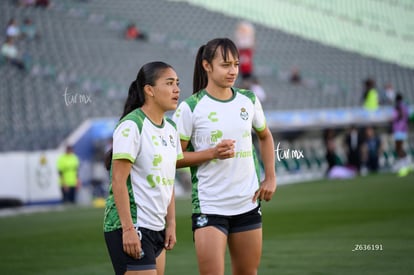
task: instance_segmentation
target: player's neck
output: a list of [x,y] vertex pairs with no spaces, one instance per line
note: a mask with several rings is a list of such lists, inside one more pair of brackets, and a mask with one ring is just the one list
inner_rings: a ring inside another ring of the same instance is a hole
[[153,123],[157,125],[162,125],[164,116],[164,112],[163,112],[159,110],[153,106],[151,108],[147,105],[145,105],[141,107],[141,109],[144,113],[152,122]]
[[232,89],[228,87],[220,87],[213,85],[208,85],[206,88],[207,93],[211,96],[219,100],[229,100],[233,95]]

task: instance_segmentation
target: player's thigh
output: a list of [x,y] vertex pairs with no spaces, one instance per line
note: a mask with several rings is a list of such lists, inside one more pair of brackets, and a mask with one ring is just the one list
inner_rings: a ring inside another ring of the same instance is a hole
[[252,230],[234,233],[229,234],[228,238],[229,240],[229,248],[232,262],[232,266],[233,274],[256,274],[259,266],[262,252],[262,228],[258,228]]
[[224,274],[224,266],[225,254],[227,243],[227,237],[225,233],[216,227],[212,226],[207,226],[202,228],[197,229],[194,233],[194,238],[196,251],[199,267],[200,274],[213,274],[217,275]]
[[158,257],[157,255],[156,262],[157,275],[163,275],[165,271],[166,259],[166,252],[164,248]]

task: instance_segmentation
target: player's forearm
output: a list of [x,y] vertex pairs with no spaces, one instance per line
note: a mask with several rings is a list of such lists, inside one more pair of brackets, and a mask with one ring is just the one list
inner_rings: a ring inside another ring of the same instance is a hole
[[180,160],[177,161],[176,167],[179,168],[195,166],[202,164],[205,162],[210,161],[214,159],[214,148],[210,148],[202,151],[194,152],[183,152],[184,158]]
[[176,221],[175,204],[175,192],[173,192],[170,203],[167,209],[166,222],[166,226],[169,227],[175,227],[176,225]]
[[131,164],[123,161],[117,160],[113,162],[112,189],[114,195],[114,199],[115,203],[122,226],[124,230],[129,228],[134,225],[131,216],[130,207],[129,196],[126,182],[131,168]]
[[124,183],[113,181],[112,186],[112,188],[114,196],[115,203],[118,213],[122,226],[123,230],[129,228],[134,225],[133,224],[133,223],[130,210],[130,205],[128,193],[125,181]]
[[275,154],[274,143],[272,135],[271,136],[270,131],[268,134],[261,138],[259,138],[260,150],[260,152],[262,160],[264,167],[265,178],[270,180],[274,179],[275,180],[276,179],[275,166]]

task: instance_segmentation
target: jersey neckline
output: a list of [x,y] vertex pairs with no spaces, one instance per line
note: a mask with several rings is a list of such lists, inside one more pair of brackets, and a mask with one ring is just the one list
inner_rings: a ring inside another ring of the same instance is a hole
[[143,116],[149,120],[153,126],[154,126],[161,129],[162,128],[164,128],[165,122],[165,117],[163,117],[161,125],[159,125],[153,122],[145,113],[141,108],[137,109],[143,114]]
[[203,89],[203,90],[207,96],[211,99],[215,101],[224,103],[232,101],[236,96],[236,91],[232,88],[234,87],[231,87],[232,95],[229,99],[225,100],[221,100],[212,96],[212,95],[208,93],[206,89]]

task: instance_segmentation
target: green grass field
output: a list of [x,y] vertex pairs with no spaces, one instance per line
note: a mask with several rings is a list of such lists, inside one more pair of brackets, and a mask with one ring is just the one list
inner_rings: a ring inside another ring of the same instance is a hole
[[[347,181],[322,181],[280,186],[271,202],[263,203],[264,244],[262,261],[259,274],[387,274],[414,274],[414,173],[400,179],[393,174],[380,174]],[[21,215],[0,218],[0,274],[113,274],[103,238],[102,227],[103,209],[74,207],[61,211]],[[190,200],[177,200],[177,234],[178,242],[175,249],[167,254],[167,267],[166,274],[198,274],[190,226]],[[380,245],[383,250],[367,250],[351,251],[358,245]],[[231,274],[228,264],[225,274]]]

